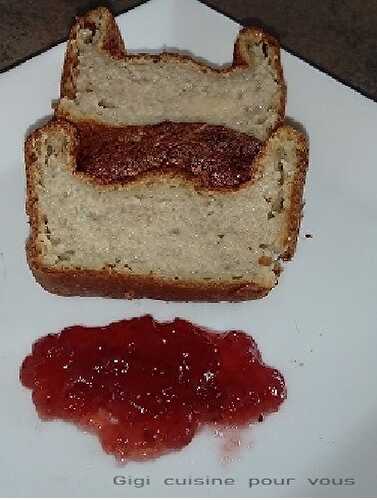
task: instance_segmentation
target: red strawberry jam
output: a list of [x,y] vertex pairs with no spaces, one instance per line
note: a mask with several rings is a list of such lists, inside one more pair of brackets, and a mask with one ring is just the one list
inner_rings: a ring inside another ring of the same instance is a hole
[[229,425],[242,425],[261,420],[264,414],[276,411],[286,396],[284,378],[278,371],[265,365],[255,342],[241,331],[213,332],[180,319],[165,323],[159,323],[149,316],[116,322],[104,327],[91,327],[75,326],[64,329],[61,333],[48,335],[35,342],[31,354],[25,358],[20,373],[22,384],[32,390],[33,400],[41,419],[65,419],[97,434],[105,451],[122,460],[155,457],[168,451],[180,449],[187,445],[201,426],[210,424]]

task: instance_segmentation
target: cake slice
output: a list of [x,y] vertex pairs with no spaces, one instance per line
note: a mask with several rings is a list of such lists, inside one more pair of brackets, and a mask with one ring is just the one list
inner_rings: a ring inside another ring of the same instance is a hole
[[280,46],[274,38],[257,28],[246,28],[240,31],[234,45],[234,57],[231,65],[217,69],[184,55],[167,53],[155,54],[128,54],[113,16],[106,8],[98,8],[79,18],[71,29],[67,47],[61,85],[61,98],[56,109],[56,116],[72,121],[90,120],[109,125],[150,125],[164,121],[183,122],[201,122],[213,125],[221,125],[253,136],[263,141],[284,120],[286,92],[280,60]]
[[46,289],[56,294],[135,298],[142,297],[172,300],[235,301],[263,297],[274,287],[281,269],[280,261],[291,257],[295,249],[302,207],[302,194],[307,164],[307,146],[305,136],[289,126],[281,126],[263,143],[248,135],[217,125],[166,122],[147,126],[109,126],[90,121],[73,124],[63,120],[54,120],[28,137],[25,149],[27,180],[27,212],[30,218],[31,234],[27,244],[28,262],[36,279]]

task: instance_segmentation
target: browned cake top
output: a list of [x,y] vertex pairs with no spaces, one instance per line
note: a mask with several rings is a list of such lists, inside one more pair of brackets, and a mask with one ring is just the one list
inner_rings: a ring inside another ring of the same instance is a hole
[[121,127],[100,125],[89,122],[82,122],[77,125],[79,136],[77,155],[77,171],[84,172],[105,184],[116,183],[125,183],[145,172],[159,169],[168,170],[177,169],[199,177],[203,186],[216,188],[227,187],[236,187],[251,178],[252,172],[251,163],[260,149],[261,143],[258,139],[222,126],[216,126],[199,123],[182,123],[164,122],[154,125]]

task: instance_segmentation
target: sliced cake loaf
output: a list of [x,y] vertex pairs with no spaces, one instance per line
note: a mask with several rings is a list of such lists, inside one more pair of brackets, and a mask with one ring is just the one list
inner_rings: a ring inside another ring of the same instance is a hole
[[[280,259],[289,259],[294,252],[300,219],[302,194],[307,164],[307,148],[305,137],[288,125],[278,128],[257,153],[248,151],[252,158],[245,177],[245,166],[239,167],[235,175],[243,174],[242,182],[230,187],[224,182],[221,187],[206,177],[206,169],[196,171],[178,163],[167,168],[151,167],[141,172],[128,168],[128,176],[109,178],[101,173],[102,161],[96,168],[97,150],[88,146],[88,134],[98,133],[91,124],[80,128],[65,121],[54,121],[31,134],[26,144],[27,187],[27,209],[31,225],[31,235],[27,246],[28,260],[36,279],[49,291],[65,295],[99,295],[115,297],[148,297],[177,300],[241,300],[263,297],[275,285],[280,269]],[[111,133],[104,129],[103,135]]]
[[107,9],[99,8],[76,20],[71,31],[67,47],[61,86],[61,99],[56,110],[56,116],[73,121],[93,119],[99,123],[115,125],[141,125],[158,123],[162,121],[187,122],[203,122],[215,125],[221,125],[252,135],[264,141],[284,118],[286,92],[280,60],[280,49],[276,40],[258,28],[248,28],[241,30],[235,43],[233,65],[222,68],[213,68],[186,56],[168,53],[158,55],[144,54],[127,54],[115,20]]

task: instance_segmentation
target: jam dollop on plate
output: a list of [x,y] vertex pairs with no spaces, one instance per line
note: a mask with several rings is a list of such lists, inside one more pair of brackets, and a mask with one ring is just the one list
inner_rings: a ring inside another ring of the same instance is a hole
[[40,417],[44,419],[60,419],[74,423],[97,434],[105,451],[121,460],[151,458],[173,450],[181,449],[190,442],[197,431],[204,425],[244,425],[262,420],[263,415],[277,411],[287,394],[283,377],[277,370],[264,364],[256,344],[251,337],[240,331],[213,332],[182,319],[161,323],[148,316],[128,320],[124,320],[102,327],[75,326],[64,329],[61,333],[47,335],[34,343],[32,353],[25,358],[20,371],[21,384],[32,390],[33,401]]

